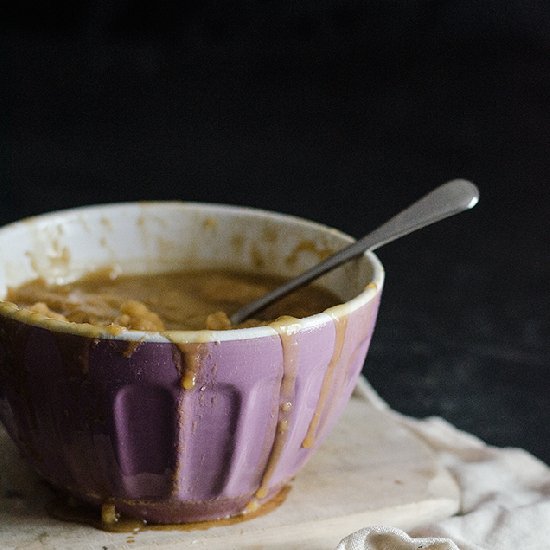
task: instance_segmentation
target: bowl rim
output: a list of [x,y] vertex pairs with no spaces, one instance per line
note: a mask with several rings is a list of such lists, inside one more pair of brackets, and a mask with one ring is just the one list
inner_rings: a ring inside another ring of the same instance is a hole
[[[145,342],[185,344],[245,340],[276,336],[281,332],[292,334],[301,331],[309,331],[341,318],[377,299],[382,291],[385,275],[383,265],[373,252],[367,250],[362,257],[368,259],[373,271],[372,278],[360,293],[348,301],[333,306],[322,312],[300,319],[285,317],[261,326],[223,330],[173,330],[157,332],[149,331],[140,331],[129,329],[121,331],[89,324],[64,321],[49,318],[42,314],[30,311],[8,301],[0,300],[0,316],[16,320],[25,324],[39,327],[55,332],[61,332],[96,339],[102,339]],[[15,230],[24,225],[51,221],[61,217],[65,219],[86,212],[136,208],[167,207],[251,215],[267,218],[275,218],[281,222],[287,221],[332,234],[350,243],[356,241],[353,237],[333,227],[295,215],[247,206],[217,203],[187,201],[159,200],[110,203],[79,206],[74,208],[57,210],[24,218],[0,227],[0,235]]]

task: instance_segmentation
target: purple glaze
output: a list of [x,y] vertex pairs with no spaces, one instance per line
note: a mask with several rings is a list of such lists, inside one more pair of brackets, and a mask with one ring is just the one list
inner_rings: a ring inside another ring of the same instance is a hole
[[[181,381],[186,359],[174,343],[142,343],[132,350],[128,342],[57,333],[0,316],[0,417],[25,457],[45,479],[55,486],[96,505],[110,498],[123,513],[161,523],[187,522],[238,514],[253,498],[261,484],[275,440],[281,400],[281,383],[286,363],[280,336],[199,344],[201,360],[193,389],[183,390]],[[329,398],[322,411],[313,449],[301,446],[317,406],[325,373],[333,355],[336,333],[333,321],[293,334],[297,363],[284,446],[268,480],[268,499],[294,476],[326,436],[346,405],[360,372],[375,324],[379,295],[348,316],[343,348],[336,365]]]

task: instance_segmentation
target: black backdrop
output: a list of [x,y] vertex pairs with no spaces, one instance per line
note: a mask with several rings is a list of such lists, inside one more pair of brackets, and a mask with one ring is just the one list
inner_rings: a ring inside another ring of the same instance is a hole
[[544,1],[340,1],[156,3],[141,0],[51,3],[7,2],[0,12],[0,70],[4,113],[0,121],[0,224],[54,209],[94,203],[150,199],[176,199],[243,204],[300,215],[332,225],[358,237],[440,182],[456,177],[470,178],[480,186],[481,203],[473,210],[379,250],[387,271],[385,295],[364,374],[392,407],[413,416],[439,415],[497,445],[523,446],[550,463],[550,314],[550,210],[546,187],[550,168],[550,9]]

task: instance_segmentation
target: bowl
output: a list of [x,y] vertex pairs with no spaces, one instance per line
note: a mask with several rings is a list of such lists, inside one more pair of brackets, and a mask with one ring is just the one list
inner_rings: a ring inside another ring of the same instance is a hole
[[[266,326],[227,330],[171,331],[166,332],[114,331],[110,328],[56,320],[0,300],[0,418],[24,457],[51,486],[94,507],[112,506],[124,516],[161,524],[192,522],[230,517],[257,509],[284,488],[321,445],[345,407],[361,371],[374,328],[384,277],[382,265],[371,252],[319,278],[319,284],[334,291],[342,303],[304,319],[282,318]],[[294,276],[320,260],[353,240],[337,230],[292,216],[235,206],[171,202],[152,202],[93,206],[51,213],[10,224],[0,229],[0,299],[5,299],[7,288],[40,277],[51,283],[66,283],[94,270],[116,265],[124,273],[159,273],[188,268],[216,267]]]

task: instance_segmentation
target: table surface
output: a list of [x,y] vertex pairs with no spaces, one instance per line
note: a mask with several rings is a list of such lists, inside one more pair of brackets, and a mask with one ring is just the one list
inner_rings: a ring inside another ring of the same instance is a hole
[[383,248],[379,253],[388,273],[378,325],[363,373],[393,408],[413,416],[439,415],[494,445],[523,447],[550,463],[550,341],[549,134],[548,11],[523,13],[514,2],[493,11],[470,3],[413,3],[397,12],[388,7],[376,12],[352,2],[327,13],[307,2],[294,14],[280,7],[246,8],[239,16],[218,5],[214,12],[192,11],[180,14],[175,4],[165,13],[144,14],[137,3],[117,6],[99,2],[89,10],[24,14],[14,5],[0,27],[2,90],[6,92],[8,112],[0,128],[0,150],[4,167],[0,189],[0,224],[54,209],[112,201],[174,199],[242,204],[300,215],[332,225],[358,237],[439,183],[458,176],[474,180],[481,190],[481,201],[475,209]]

